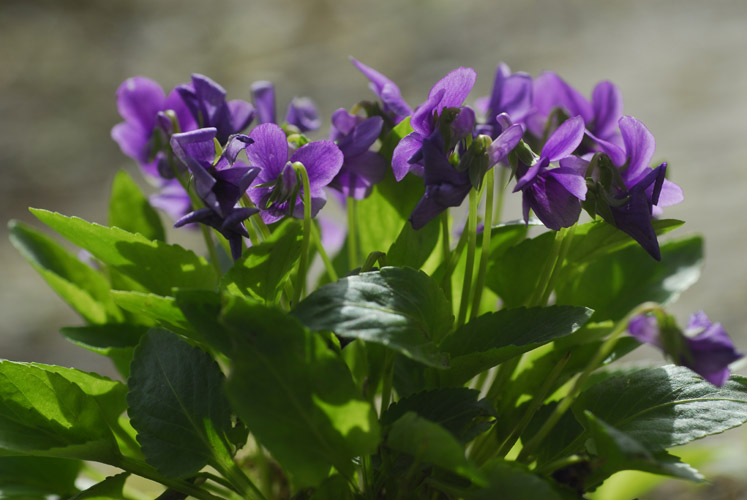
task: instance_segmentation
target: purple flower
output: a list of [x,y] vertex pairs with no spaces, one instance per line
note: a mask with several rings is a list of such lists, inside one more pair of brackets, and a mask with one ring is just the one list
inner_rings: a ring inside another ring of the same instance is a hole
[[370,80],[369,86],[372,91],[380,100],[382,104],[382,111],[396,123],[398,123],[408,116],[412,114],[412,110],[402,97],[399,89],[396,84],[380,73],[351,57],[350,58],[351,62]]
[[337,145],[344,157],[344,162],[339,172],[329,185],[342,192],[345,196],[357,199],[363,199],[370,195],[374,185],[384,178],[388,164],[382,156],[369,150],[380,134],[383,124],[383,119],[377,116],[366,119],[349,113],[344,109],[339,109],[332,115],[332,125],[331,138],[336,141]]
[[714,325],[702,311],[691,316],[685,332],[681,331],[668,316],[661,321],[656,315],[642,315],[634,317],[629,323],[628,330],[631,335],[641,342],[653,345],[661,350],[678,364],[687,367],[704,378],[713,385],[721,387],[730,377],[729,365],[744,356],[735,349],[731,340],[719,322]]
[[172,136],[171,144],[175,154],[187,167],[193,175],[195,191],[206,206],[179,219],[174,227],[180,227],[185,224],[199,222],[214,227],[229,241],[232,255],[235,260],[241,256],[243,245],[243,237],[249,237],[242,221],[259,211],[255,208],[238,207],[237,204],[259,172],[258,168],[246,166],[236,161],[237,154],[252,141],[247,136],[236,136],[231,138],[224,151],[216,158],[215,142],[218,131],[214,128],[205,128]]
[[[578,219],[581,209],[580,201],[585,199],[587,187],[583,172],[585,165],[570,154],[577,148],[584,136],[584,125],[582,117],[578,116],[567,120],[549,137],[542,150],[539,158],[530,167],[520,162],[516,174],[518,180],[514,192],[521,190],[523,194],[523,213],[525,221],[529,221],[529,209],[533,210],[537,216],[549,229],[556,230],[573,225]],[[560,166],[556,168],[548,168],[552,162],[559,162]]]
[[117,106],[120,114],[125,121],[114,126],[110,135],[119,145],[124,154],[136,160],[147,175],[153,178],[161,177],[158,167],[158,161],[164,157],[157,154],[168,147],[167,131],[163,129],[159,114],[172,109],[176,115],[182,131],[194,129],[196,125],[187,107],[175,90],[166,97],[160,85],[152,80],[144,77],[132,77],[122,83],[116,92]]
[[[437,129],[437,119],[446,108],[460,108],[474,85],[476,78],[476,72],[470,68],[457,68],[436,83],[430,91],[428,98],[412,115],[410,123],[414,131],[400,141],[393,152],[392,165],[395,178],[399,182],[409,171],[419,176],[423,176],[424,168],[420,155],[416,156],[426,139]],[[471,110],[463,115],[463,120],[468,121],[471,113],[472,123],[474,127],[474,114]],[[464,124],[457,119],[456,123]]]
[[318,141],[305,144],[289,156],[289,148],[285,133],[278,125],[266,123],[255,127],[249,135],[254,142],[246,148],[246,153],[252,165],[260,168],[260,172],[252,184],[249,195],[253,202],[261,211],[261,216],[266,223],[272,223],[288,215],[303,218],[303,188],[292,164],[298,162],[304,165],[309,177],[312,217],[316,214],[326,202],[325,188],[339,172],[344,160],[342,152],[332,141]]
[[[285,119],[285,122],[295,127],[302,133],[315,130],[321,126],[321,122],[318,111],[312,100],[306,97],[294,97],[289,104]],[[276,109],[274,85],[268,81],[256,81],[251,87],[259,121],[260,124],[269,123],[278,123],[276,119]]]
[[493,88],[490,96],[479,99],[476,104],[479,112],[485,116],[484,123],[478,127],[478,132],[495,138],[505,129],[498,121],[498,116],[504,113],[508,115],[512,123],[522,123],[531,110],[532,100],[532,79],[527,73],[517,73],[511,74],[510,68],[504,63],[500,63],[496,71]]
[[191,83],[179,85],[176,89],[191,113],[198,126],[203,128],[212,127],[216,129],[218,139],[222,144],[226,142],[230,135],[240,132],[247,127],[254,117],[255,111],[251,103],[241,100],[226,101],[226,91],[219,85],[208,77],[198,74],[193,74]]

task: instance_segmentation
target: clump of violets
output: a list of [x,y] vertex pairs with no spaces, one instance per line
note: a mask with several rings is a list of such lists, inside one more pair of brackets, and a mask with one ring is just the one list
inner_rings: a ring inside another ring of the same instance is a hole
[[701,376],[713,385],[720,387],[728,380],[730,373],[729,365],[745,356],[737,351],[732,341],[720,323],[712,323],[703,311],[692,315],[684,332],[677,325],[672,317],[660,312],[648,315],[640,315],[631,319],[628,326],[628,332],[639,341],[656,347],[677,364],[685,366]]

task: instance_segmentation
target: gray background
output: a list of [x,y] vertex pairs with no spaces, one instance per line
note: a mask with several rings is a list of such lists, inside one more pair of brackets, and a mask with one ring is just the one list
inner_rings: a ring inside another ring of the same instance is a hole
[[[657,138],[656,160],[669,160],[671,178],[683,187],[687,201],[666,211],[665,216],[688,221],[676,234],[702,233],[706,238],[706,265],[700,282],[685,294],[674,309],[683,321],[699,307],[726,326],[743,350],[747,350],[747,268],[744,264],[747,196],[747,2],[735,0],[543,1],[375,1],[287,0],[244,2],[237,0],[197,1],[107,0],[0,0],[0,212],[4,221],[13,218],[34,222],[25,207],[36,206],[105,223],[109,184],[117,168],[126,168],[139,180],[137,168],[109,137],[110,128],[119,121],[113,93],[127,76],[144,75],[159,81],[167,90],[200,71],[226,87],[230,98],[249,98],[248,84],[259,79],[275,80],[281,105],[294,95],[308,95],[318,103],[327,123],[332,110],[371,97],[365,81],[346,59],[350,54],[396,80],[411,106],[421,103],[434,82],[456,66],[473,66],[479,74],[471,99],[488,93],[498,61],[534,75],[551,68],[588,96],[597,81],[611,79],[623,92],[626,113],[641,119]],[[85,369],[109,369],[106,361],[66,344],[57,333],[60,326],[79,322],[9,244],[4,224],[0,229],[0,357],[72,365]],[[520,201],[514,195],[507,200],[515,215]]]

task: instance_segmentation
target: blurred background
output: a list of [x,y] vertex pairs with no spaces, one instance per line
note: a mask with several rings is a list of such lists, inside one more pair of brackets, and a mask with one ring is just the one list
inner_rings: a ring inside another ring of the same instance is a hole
[[[255,1],[217,0],[207,2],[167,0],[0,0],[0,213],[4,222],[13,217],[39,226],[26,207],[42,207],[105,224],[109,184],[119,167],[142,179],[134,162],[123,156],[108,134],[119,120],[113,94],[120,83],[129,76],[142,75],[158,80],[167,91],[196,72],[208,75],[226,88],[230,98],[250,99],[249,85],[260,78],[275,81],[281,110],[293,95],[311,96],[317,103],[327,123],[333,110],[371,97],[365,78],[347,61],[350,54],[396,81],[412,106],[422,102],[432,84],[456,66],[472,66],[479,74],[471,99],[489,93],[498,61],[534,75],[551,68],[588,96],[597,82],[608,78],[622,89],[626,112],[643,121],[658,140],[655,161],[669,161],[671,178],[683,188],[687,201],[666,211],[665,216],[688,221],[675,235],[700,233],[706,236],[706,264],[702,278],[673,308],[683,324],[690,313],[702,308],[713,320],[722,322],[743,350],[747,350],[747,266],[744,262],[747,200],[747,3],[741,0],[573,1],[545,0],[380,0],[376,1],[290,0]],[[0,227],[0,357],[60,364],[111,373],[107,360],[69,345],[57,333],[62,324],[80,324],[77,318],[9,244],[5,224]],[[515,196],[507,200],[517,215],[519,199]]]

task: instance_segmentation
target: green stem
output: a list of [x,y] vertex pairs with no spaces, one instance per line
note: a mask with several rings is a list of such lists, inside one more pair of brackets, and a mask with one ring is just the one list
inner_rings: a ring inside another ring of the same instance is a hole
[[550,295],[555,287],[555,283],[564,265],[564,262],[570,248],[576,228],[576,223],[570,227],[562,229],[563,233],[562,238],[562,242],[557,260],[545,287],[545,289],[540,300],[540,305],[544,305],[547,304]]
[[555,232],[552,248],[544,264],[538,280],[537,285],[527,302],[527,306],[532,307],[544,305],[542,301],[553,271],[557,263],[565,233],[565,228],[561,228],[560,230]]
[[485,280],[485,276],[490,253],[490,247],[492,227],[494,184],[494,169],[489,169],[486,175],[486,197],[484,223],[482,238],[480,261],[474,289],[474,293],[470,318],[478,316]]
[[337,274],[331,261],[322,244],[321,236],[318,228],[316,224],[312,224],[311,227],[312,235],[314,242],[316,248],[321,258],[327,273],[329,277],[331,282],[336,282],[338,278]]
[[159,483],[169,488],[194,497],[200,500],[223,500],[185,481],[164,476],[159,473],[153,468],[144,462],[129,457],[121,456],[115,465],[124,470]]
[[[442,248],[442,262],[449,262],[451,251],[450,248],[449,212],[448,207],[441,215]],[[450,271],[449,275],[442,281],[441,285],[445,295],[450,303],[452,300],[451,286]]]
[[232,485],[241,496],[249,499],[266,500],[266,498],[253,482],[249,479],[240,467],[232,460],[229,464],[224,464],[221,468],[220,472]]
[[309,253],[309,248],[311,227],[311,201],[310,184],[307,172],[304,166],[300,162],[295,162],[292,167],[301,175],[303,186],[303,202],[304,208],[303,231],[303,236],[300,256],[297,277],[296,287],[292,304],[293,307],[298,303],[303,295],[306,282]]
[[383,415],[384,411],[388,408],[391,396],[391,392],[393,380],[394,364],[394,355],[391,351],[387,350],[384,361],[382,387],[382,396],[380,410],[380,416]]
[[537,474],[544,475],[550,473],[561,468],[569,466],[578,463],[584,462],[588,460],[588,458],[583,456],[575,455],[571,455],[549,463],[537,469]]
[[457,328],[463,325],[466,319],[469,306],[469,300],[474,264],[474,260],[476,248],[477,205],[478,201],[478,192],[474,189],[470,189],[469,196],[468,235],[468,243],[465,272],[459,311],[457,322]]
[[495,188],[498,191],[494,206],[493,220],[497,223],[501,222],[503,203],[505,191],[505,187],[507,182],[508,168],[499,165],[493,168],[495,169],[499,169],[499,174]]
[[538,446],[555,426],[560,419],[570,407],[580,393],[592,372],[596,370],[609,355],[613,349],[619,336],[627,330],[630,319],[638,315],[660,309],[659,304],[648,302],[638,306],[616,324],[608,339],[602,344],[584,370],[576,379],[573,386],[566,396],[560,401],[538,432],[526,444],[516,460],[526,462]]
[[348,233],[347,239],[348,247],[348,265],[349,269],[354,269],[357,265],[359,260],[357,240],[357,201],[353,198],[348,198],[347,203],[347,211]]
[[[253,216],[244,224],[249,234],[250,240],[253,246],[257,246],[259,243],[259,239],[252,220]],[[247,207],[255,207],[246,193],[241,197],[241,202],[242,206]],[[259,213],[255,215],[259,217]]]

